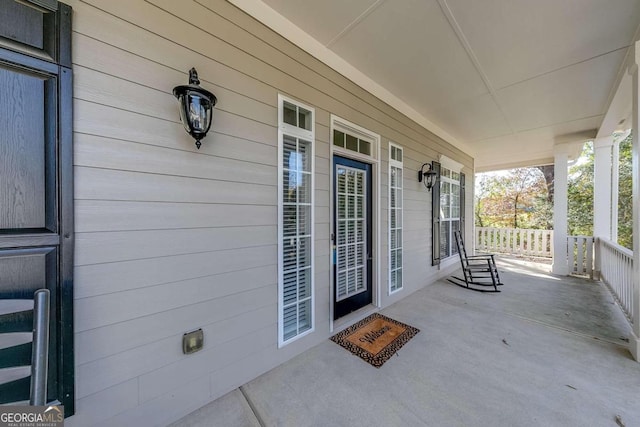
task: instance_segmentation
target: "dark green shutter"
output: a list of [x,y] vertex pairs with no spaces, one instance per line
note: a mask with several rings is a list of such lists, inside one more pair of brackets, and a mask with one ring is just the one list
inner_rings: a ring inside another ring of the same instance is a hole
[[437,173],[436,180],[431,191],[432,195],[432,266],[440,265],[440,255],[441,251],[440,232],[440,182],[441,164],[433,160],[432,165],[433,170]]

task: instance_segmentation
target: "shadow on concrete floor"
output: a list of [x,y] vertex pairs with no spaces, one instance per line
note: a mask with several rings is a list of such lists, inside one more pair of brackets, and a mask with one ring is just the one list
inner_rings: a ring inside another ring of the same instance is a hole
[[383,314],[419,328],[420,332],[380,369],[376,369],[328,340],[267,373],[200,410],[200,418],[209,422],[201,425],[193,414],[175,424],[181,426],[211,425],[322,426],[613,426],[618,415],[628,427],[640,425],[640,364],[633,361],[625,346],[630,327],[604,287],[597,282],[581,279],[554,276],[548,273],[549,266],[538,266],[509,259],[499,259],[504,284],[503,292],[496,294],[477,293],[440,281],[383,310]]

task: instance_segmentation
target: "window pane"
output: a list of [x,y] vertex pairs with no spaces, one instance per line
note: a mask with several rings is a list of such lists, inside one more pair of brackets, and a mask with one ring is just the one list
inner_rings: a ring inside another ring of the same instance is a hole
[[284,100],[283,111],[283,121],[288,124],[295,126],[297,126],[297,115],[296,113],[297,107],[294,105],[285,101]]
[[336,278],[337,284],[336,282],[337,294],[338,298],[340,298],[347,294],[347,271],[338,273],[337,280]]
[[298,148],[300,154],[298,166],[298,170],[309,172],[311,171],[312,157],[311,142],[304,140],[298,140],[299,147]]
[[298,197],[297,201],[300,203],[311,203],[311,174],[302,172],[297,172],[297,196]]
[[359,291],[365,289],[366,284],[364,279],[363,268],[358,268],[356,271],[356,290]]
[[293,271],[294,272],[285,273],[283,277],[284,300],[284,305],[288,305],[297,301],[298,284],[297,283],[297,272]]
[[307,130],[311,130],[311,112],[305,109],[301,108],[299,108],[298,119],[299,119],[298,124],[299,127]]
[[283,241],[283,267],[284,271],[288,271],[293,270],[297,267],[297,238],[284,238]]
[[284,168],[291,170],[296,170],[298,162],[296,153],[297,151],[297,139],[288,135],[283,135],[283,164]]
[[360,139],[359,146],[359,152],[366,155],[370,155],[371,153],[371,143],[367,141],[361,140]]
[[311,329],[311,300],[307,300],[299,304],[299,309],[298,313],[299,317],[299,329],[298,333],[301,333],[310,329]]
[[[457,246],[455,243],[455,240],[452,236],[451,241],[451,254],[454,255],[458,253]],[[459,230],[460,226],[460,222],[458,221],[452,221],[451,224],[452,232]]]
[[289,237],[296,236],[297,216],[297,205],[283,205],[283,237]]
[[353,151],[358,151],[358,139],[355,137],[351,135],[347,134],[346,137],[346,148]]
[[302,300],[311,296],[311,268],[307,268],[299,271],[298,292],[298,300]]
[[298,267],[301,268],[307,267],[311,265],[311,237],[299,238],[298,259]]
[[450,256],[450,221],[442,221],[441,224],[441,258],[445,258]]
[[341,147],[345,147],[345,135],[344,133],[337,130],[334,130],[334,145]]
[[294,305],[284,308],[283,318],[284,340],[290,339],[298,334],[297,327],[297,305]]
[[298,205],[298,232],[300,236],[307,235],[311,235],[311,206]]
[[296,202],[296,196],[295,188],[291,184],[290,179],[290,175],[293,174],[295,175],[295,172],[290,172],[285,170],[283,173],[282,179],[283,199],[284,203],[292,203]]
[[356,241],[361,243],[365,241],[364,222],[365,221],[357,221],[356,230],[356,235],[355,239]]

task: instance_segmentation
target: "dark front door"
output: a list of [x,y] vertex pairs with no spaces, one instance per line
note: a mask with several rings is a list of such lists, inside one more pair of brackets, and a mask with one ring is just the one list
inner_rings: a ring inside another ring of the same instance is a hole
[[334,156],[333,162],[334,184],[334,225],[334,319],[337,319],[372,302],[372,185],[371,165],[342,157]]
[[73,235],[72,91],[70,51],[71,8],[53,1],[39,2],[0,0],[0,404],[28,400],[30,385],[31,344],[30,339],[33,323],[32,301],[36,290],[46,287],[50,292],[50,314],[47,401],[61,401],[68,416],[73,410],[73,323],[72,319]]

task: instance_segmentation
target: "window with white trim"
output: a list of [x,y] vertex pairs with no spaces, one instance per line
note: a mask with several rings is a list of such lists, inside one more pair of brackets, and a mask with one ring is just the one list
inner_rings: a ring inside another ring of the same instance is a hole
[[278,205],[279,227],[279,317],[278,322],[279,346],[314,330],[313,254],[314,158],[314,109],[279,95],[279,151]]
[[453,234],[460,229],[460,193],[461,189],[460,180],[460,173],[447,168],[443,166],[441,170],[440,209],[441,222],[440,235],[440,256],[442,260],[458,253]]
[[400,146],[390,143],[389,150],[390,157],[389,158],[389,292],[393,293],[402,289],[403,285],[402,275],[403,271],[403,264],[402,260],[403,256],[402,242],[403,238],[403,150]]

